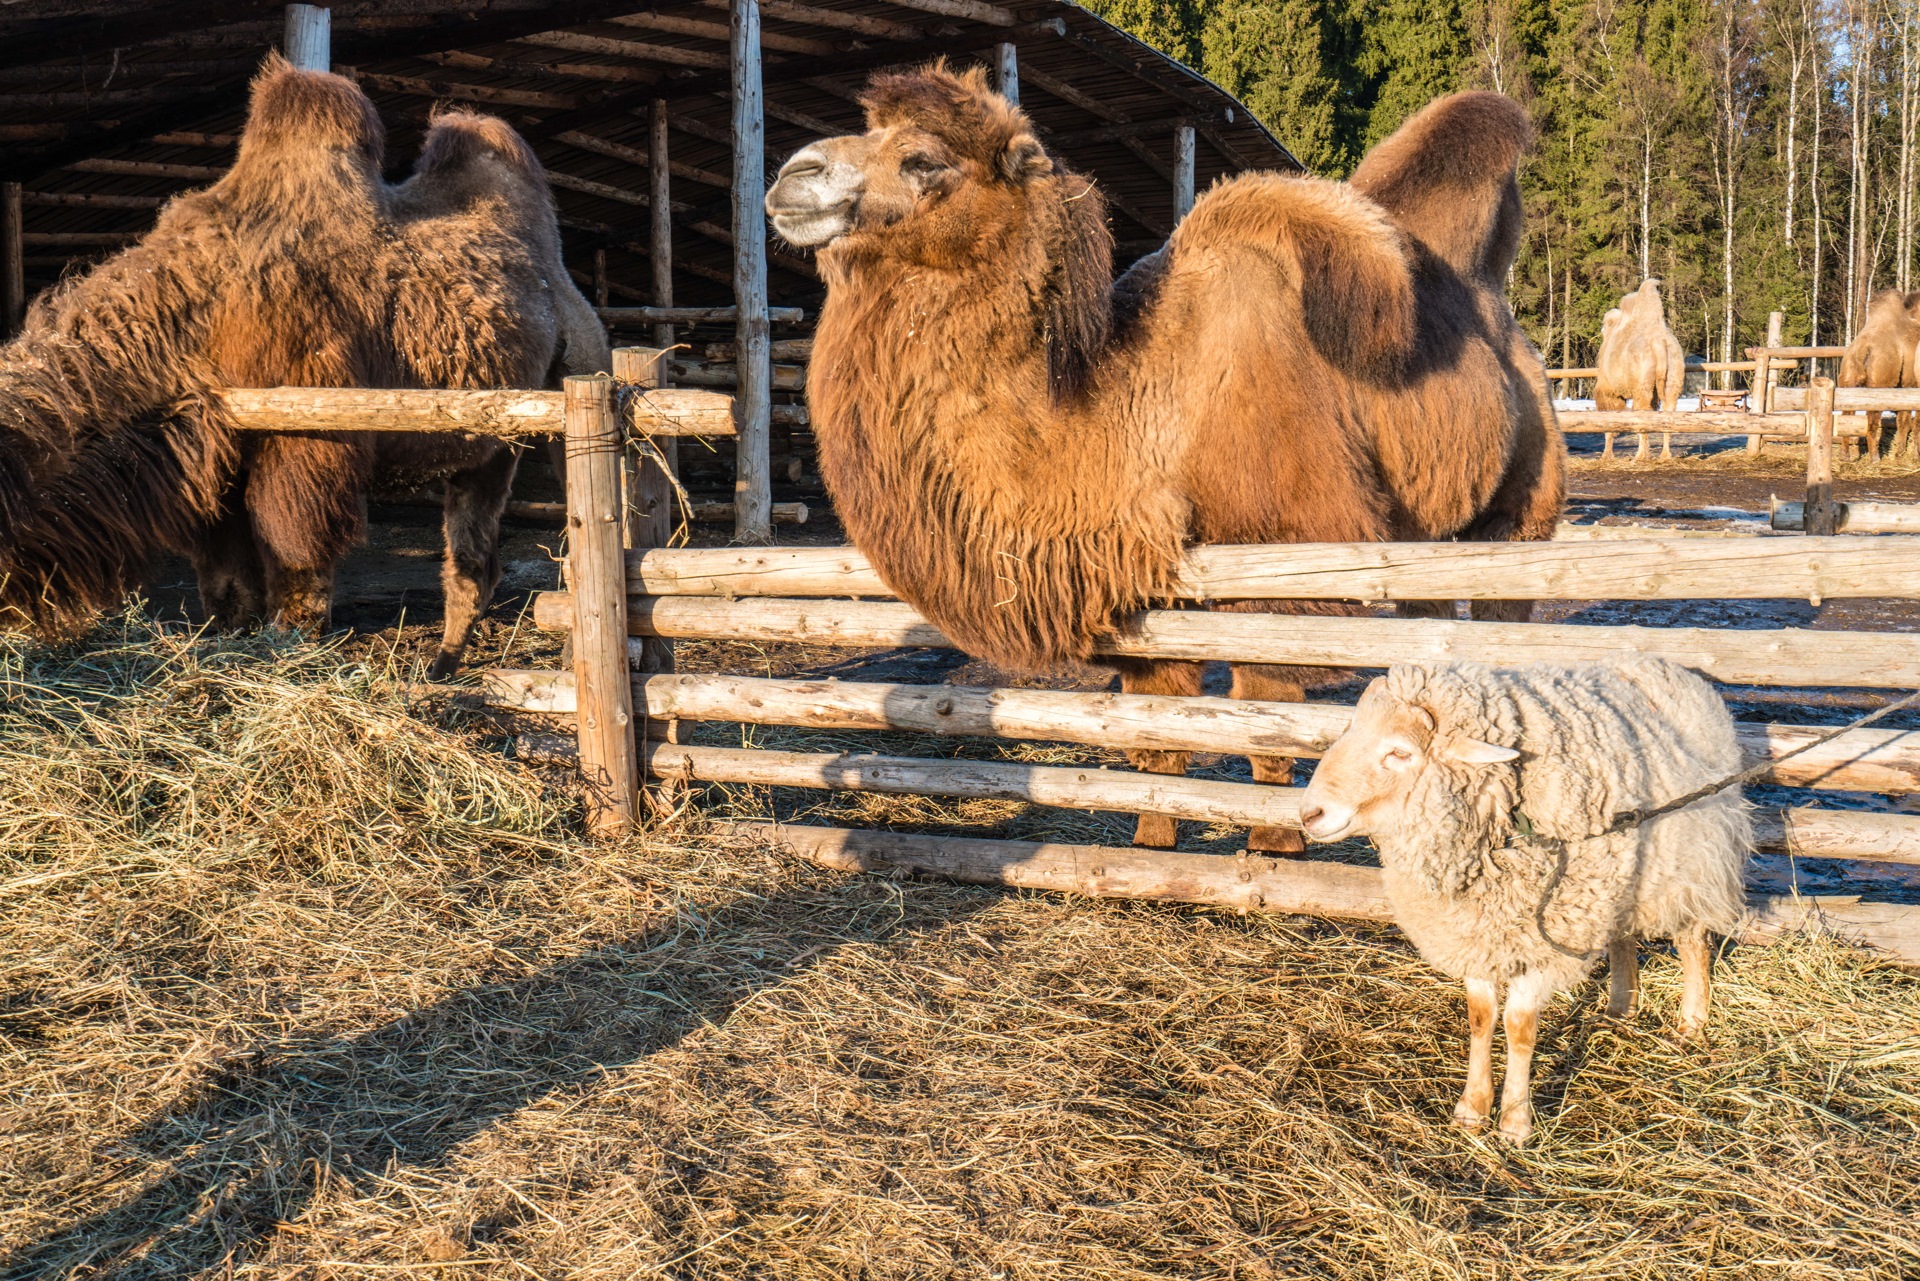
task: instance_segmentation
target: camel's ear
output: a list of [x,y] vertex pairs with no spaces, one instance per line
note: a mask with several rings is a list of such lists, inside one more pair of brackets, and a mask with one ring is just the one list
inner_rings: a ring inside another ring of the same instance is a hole
[[1020,184],[1054,172],[1053,161],[1032,133],[1022,132],[1013,136],[996,158],[996,166],[1001,176],[1010,183]]

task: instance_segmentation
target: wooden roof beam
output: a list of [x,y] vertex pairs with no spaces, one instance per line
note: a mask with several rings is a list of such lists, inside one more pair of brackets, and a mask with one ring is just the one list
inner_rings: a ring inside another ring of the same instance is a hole
[[216,181],[227,172],[226,168],[167,163],[101,158],[89,158],[75,161],[65,166],[66,170],[77,172],[142,177],[180,179],[190,181]]
[[635,59],[641,61],[704,69],[725,69],[729,63],[726,54],[666,45],[639,42],[570,31],[547,31],[516,38],[518,43]]
[[430,52],[415,55],[422,61],[446,67],[495,71],[506,75],[648,84],[658,83],[660,75],[651,70],[626,64],[614,65],[583,63],[549,63],[490,57],[462,51],[441,53]]
[[[727,23],[688,18],[648,11],[614,16],[606,21],[615,25],[694,36],[725,42],[730,39],[730,29]],[[816,56],[835,56],[842,51],[832,43],[809,38],[784,35],[763,30],[761,34],[761,44],[765,49]]]
[[148,210],[160,208],[170,197],[139,195],[125,195],[109,193],[84,193],[23,190],[22,201],[25,205],[67,207],[83,207]]
[[355,66],[335,65],[335,71],[368,89],[414,96],[512,106],[569,110],[578,108],[583,100],[580,96],[528,90],[504,89],[452,81],[369,72]]
[[[649,152],[577,131],[568,131],[555,136],[553,141],[645,168],[650,165]],[[731,186],[731,177],[678,162],[669,160],[669,169],[673,175],[711,186],[725,189]]]
[[11,67],[32,65],[69,57],[86,57],[110,50],[134,47],[154,39],[185,30],[207,28],[281,9],[281,0],[187,0],[183,3],[159,4],[120,14],[52,20],[10,37],[0,48],[0,66]]
[[910,9],[1005,28],[1020,26],[1020,20],[1015,14],[978,0],[888,0],[893,4]]
[[[760,8],[763,17],[792,23],[846,31],[860,35],[897,42],[915,42],[926,38],[929,33],[909,24],[786,0],[761,0]],[[729,0],[701,0],[702,6],[726,11],[729,7]]]

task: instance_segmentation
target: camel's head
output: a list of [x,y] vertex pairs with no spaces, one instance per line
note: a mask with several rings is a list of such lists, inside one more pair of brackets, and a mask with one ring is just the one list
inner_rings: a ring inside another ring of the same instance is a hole
[[293,156],[306,160],[330,153],[341,156],[351,164],[377,172],[383,160],[385,138],[383,125],[373,104],[353,81],[328,72],[300,70],[276,53],[268,56],[252,83],[248,118],[240,138],[238,159],[242,166],[252,161]]
[[765,203],[778,234],[799,247],[822,247],[850,234],[884,229],[949,204],[962,190],[1014,190],[1055,172],[1024,113],[987,87],[984,70],[954,73],[940,63],[918,71],[877,77],[863,98],[869,127],[865,134],[828,138],[803,148],[785,163]]

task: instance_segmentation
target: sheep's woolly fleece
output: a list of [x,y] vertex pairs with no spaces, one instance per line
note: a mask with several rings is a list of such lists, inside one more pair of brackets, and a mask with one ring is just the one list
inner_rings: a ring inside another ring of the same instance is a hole
[[[1438,735],[1460,734],[1521,752],[1515,764],[1465,765],[1433,757],[1416,778],[1399,831],[1378,841],[1386,882],[1399,922],[1430,962],[1456,977],[1504,978],[1520,972],[1547,971],[1559,988],[1582,978],[1613,937],[1664,936],[1695,922],[1719,933],[1732,931],[1743,910],[1742,870],[1753,840],[1745,800],[1724,792],[1625,832],[1583,840],[1623,811],[1656,807],[1742,767],[1730,714],[1708,683],[1670,662],[1637,660],[1594,665],[1499,668],[1466,664],[1396,666],[1382,682],[1381,694],[1431,712]],[[1554,883],[1558,855],[1547,843],[1514,836],[1516,808],[1538,834],[1568,841],[1565,873]],[[1554,943],[1592,959],[1569,956],[1540,936],[1535,917],[1550,890],[1552,897],[1540,919]]]

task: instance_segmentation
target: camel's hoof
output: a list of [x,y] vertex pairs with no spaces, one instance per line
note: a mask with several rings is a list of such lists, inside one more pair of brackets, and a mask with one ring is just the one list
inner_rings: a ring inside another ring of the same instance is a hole
[[1258,827],[1250,830],[1246,846],[1250,852],[1291,854],[1305,852],[1306,845],[1303,833],[1292,828],[1272,827]]
[[1677,1034],[1683,1042],[1701,1044],[1706,1043],[1706,1019],[1681,1019],[1677,1026]]
[[427,669],[427,680],[436,682],[451,679],[461,668],[461,655],[441,652]]
[[1501,1136],[1515,1146],[1523,1146],[1531,1136],[1533,1128],[1530,1108],[1503,1108],[1498,1130]]
[[1628,1021],[1633,1019],[1637,1013],[1637,1005],[1635,1001],[1630,1000],[1622,1004],[1609,1001],[1605,1011],[1606,1018],[1621,1021]]
[[1453,1111],[1453,1121],[1456,1126],[1472,1131],[1478,1131],[1485,1126],[1489,1118],[1487,1111],[1474,1108],[1463,1100],[1457,1103]]

